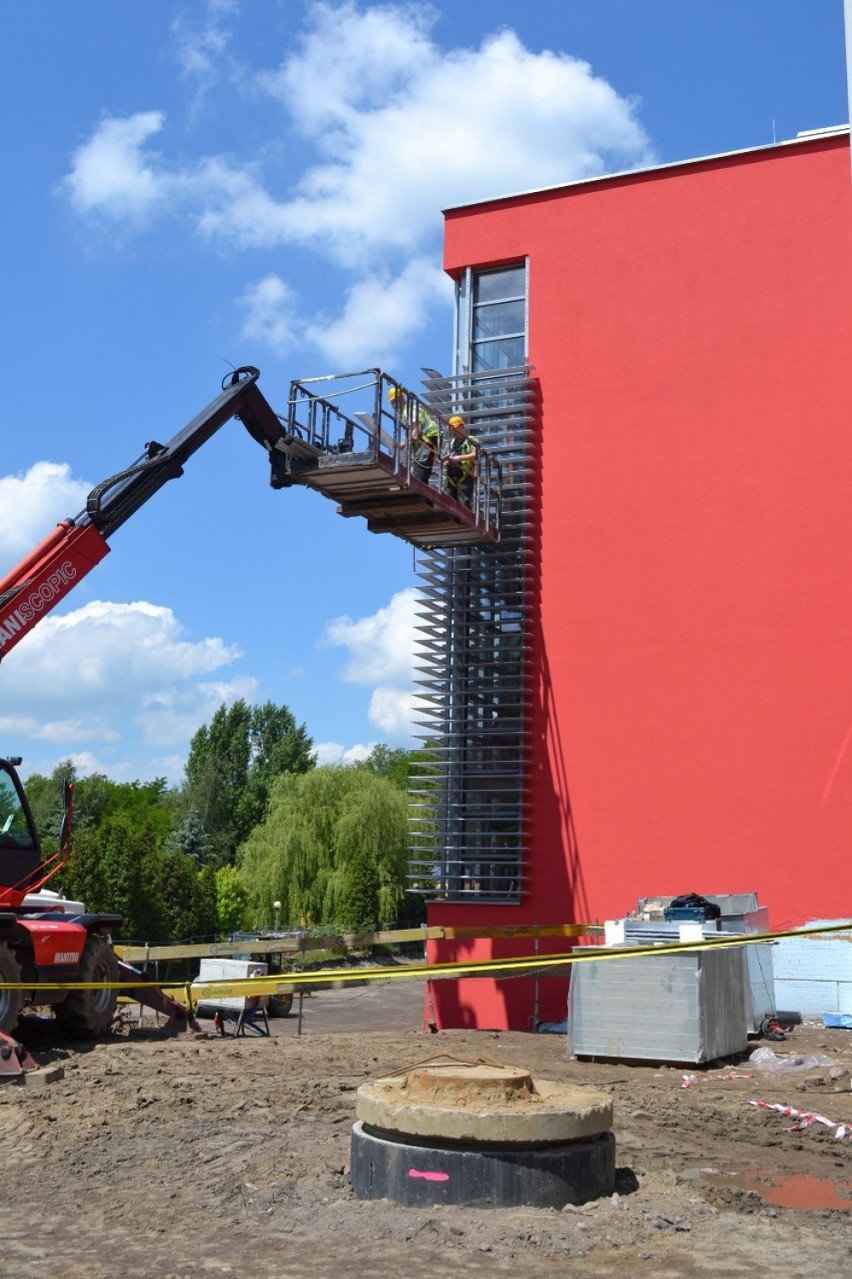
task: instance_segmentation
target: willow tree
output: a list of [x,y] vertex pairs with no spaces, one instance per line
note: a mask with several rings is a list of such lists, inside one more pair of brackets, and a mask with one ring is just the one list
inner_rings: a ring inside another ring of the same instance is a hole
[[281,903],[281,921],[296,926],[309,923],[363,931],[397,918],[403,903],[407,871],[407,802],[405,794],[392,782],[365,769],[342,766],[322,766],[302,775],[284,774],[272,785],[266,819],[256,827],[238,852],[238,864],[251,893],[253,912],[258,920],[271,924],[275,900]]

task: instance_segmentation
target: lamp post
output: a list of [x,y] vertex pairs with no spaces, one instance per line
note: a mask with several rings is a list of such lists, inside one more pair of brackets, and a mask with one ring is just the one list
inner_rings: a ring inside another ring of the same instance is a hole
[[280,917],[281,903],[278,899],[273,902],[274,916],[274,932],[279,932]]

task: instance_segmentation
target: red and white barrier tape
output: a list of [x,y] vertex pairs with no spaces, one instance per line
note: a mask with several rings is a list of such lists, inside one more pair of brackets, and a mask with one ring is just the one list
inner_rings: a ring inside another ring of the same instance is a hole
[[753,1073],[747,1073],[731,1071],[723,1074],[709,1075],[705,1075],[687,1074],[682,1076],[682,1088],[686,1089],[691,1087],[698,1083],[707,1082],[729,1081],[737,1079],[754,1079]]
[[784,1131],[798,1131],[807,1128],[816,1123],[835,1129],[835,1139],[841,1139],[847,1136],[852,1137],[852,1125],[833,1121],[825,1116],[815,1112],[802,1111],[795,1108],[777,1103],[769,1103],[763,1100],[749,1099],[749,1104],[759,1108],[779,1113],[798,1120],[799,1121],[785,1128]]

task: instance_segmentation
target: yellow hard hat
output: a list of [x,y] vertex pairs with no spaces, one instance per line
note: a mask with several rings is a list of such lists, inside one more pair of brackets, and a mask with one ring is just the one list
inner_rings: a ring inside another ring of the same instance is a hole
[[454,415],[448,419],[448,423],[451,428],[465,427],[465,423],[464,418],[460,415]]
[[392,385],[388,391],[388,397],[391,403],[395,403],[398,397],[404,402],[406,401],[406,396],[404,391],[402,388]]

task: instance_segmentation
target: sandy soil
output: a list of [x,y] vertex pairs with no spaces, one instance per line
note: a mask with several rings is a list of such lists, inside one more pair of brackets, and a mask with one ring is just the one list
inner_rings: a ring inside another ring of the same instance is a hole
[[[820,1124],[790,1132],[791,1119],[748,1105],[750,1097],[779,1102],[852,1124],[852,1033],[803,1026],[772,1048],[780,1057],[820,1052],[837,1064],[782,1076],[756,1072],[745,1060],[707,1069],[569,1061],[562,1036],[461,1032],[423,1033],[418,981],[331,991],[306,999],[301,1036],[295,1016],[275,1023],[272,1037],[161,1040],[154,1028],[126,1027],[95,1045],[69,1044],[34,1024],[29,1032],[32,1050],[41,1065],[62,1064],[65,1077],[49,1084],[42,1075],[0,1084],[0,1124],[6,1152],[2,1210],[3,1273],[25,1279],[187,1279],[210,1275],[262,1279],[464,1275],[581,1276],[804,1276],[846,1273],[852,1236],[852,1135],[840,1140]],[[350,1130],[359,1083],[441,1053],[525,1066],[539,1079],[566,1080],[603,1089],[614,1097],[617,1194],[579,1208],[494,1210],[444,1207],[417,1209],[355,1199],[348,1180]],[[840,1207],[809,1209],[773,1205],[773,1180],[802,1204],[811,1190]]]

